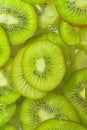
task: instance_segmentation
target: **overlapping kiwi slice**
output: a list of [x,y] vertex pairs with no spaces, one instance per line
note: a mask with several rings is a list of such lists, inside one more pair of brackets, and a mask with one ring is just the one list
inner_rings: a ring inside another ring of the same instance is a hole
[[59,27],[58,25],[59,33],[65,44],[66,43],[67,45],[71,45],[72,47],[72,45],[79,46],[80,42],[79,32],[79,28],[77,27],[72,26],[66,22],[61,19],[59,22]]
[[87,55],[85,51],[84,50],[80,50],[74,57],[74,58],[72,62],[72,71],[75,71],[81,69],[87,68]]
[[[4,125],[10,120],[14,113],[16,109],[16,104],[14,103],[15,104],[7,105],[0,105],[0,127]],[[0,130],[1,130],[1,129],[0,128]]]
[[63,19],[71,23],[79,25],[87,25],[87,19],[86,21],[87,17],[87,1],[85,0],[81,1],[83,0],[64,0],[58,1],[60,0],[55,0],[56,7],[59,13]]
[[10,59],[12,60],[9,60],[7,64],[0,70],[0,104],[10,104],[16,101],[20,96],[20,95],[15,88],[13,82],[12,83],[11,73],[11,69],[12,61],[14,60]]
[[44,29],[45,28],[49,28],[49,26],[50,26],[56,22],[57,19],[58,21],[59,15],[56,9],[54,2],[53,2],[50,0],[48,2],[47,0],[44,4],[40,5],[38,4],[34,5],[38,18],[38,27]]
[[35,99],[40,98],[46,96],[47,93],[44,92],[32,87],[26,80],[23,73],[21,64],[23,55],[25,50],[27,47],[25,47],[21,49],[18,53],[14,60],[12,67],[12,77],[14,84],[17,89],[22,95],[26,97]]
[[50,93],[49,95],[43,98],[37,100],[25,99],[22,105],[20,115],[20,119],[22,123],[23,130],[30,130],[28,129],[34,130],[34,128],[40,124],[40,123],[45,121],[46,120],[53,118],[68,120],[73,120],[71,121],[79,122],[79,118],[77,114],[71,105],[66,99],[65,97],[59,94],[54,93]]
[[86,128],[79,124],[74,122],[61,120],[54,119],[50,119],[50,120],[45,121],[39,125],[39,126],[34,129],[36,130],[86,130]]
[[26,49],[23,56],[22,61],[22,66],[24,75],[28,83],[34,87],[40,90],[45,91],[50,91],[57,87],[63,79],[63,78],[65,74],[65,66],[64,57],[61,50],[58,46],[47,40],[40,40],[35,42],[33,42],[30,46],[29,45]]
[[23,43],[35,33],[37,26],[37,17],[34,9],[31,5],[27,4],[26,3],[19,0],[9,0],[3,1],[5,0],[0,0],[0,24],[6,29],[8,36],[10,40],[10,43],[13,45],[17,45]]
[[1,130],[17,130],[14,126],[10,124],[5,124],[7,125],[2,126],[0,129]]
[[10,57],[10,52],[11,52],[10,48],[9,41],[3,28],[1,26],[0,28],[0,68],[7,62]]
[[71,102],[72,106],[74,107],[78,114],[80,118],[82,124],[86,126],[87,128],[87,101],[85,97],[85,94],[87,86],[87,69],[82,69],[80,70],[79,70],[73,73],[72,75],[66,82],[62,88],[63,93],[67,99]]

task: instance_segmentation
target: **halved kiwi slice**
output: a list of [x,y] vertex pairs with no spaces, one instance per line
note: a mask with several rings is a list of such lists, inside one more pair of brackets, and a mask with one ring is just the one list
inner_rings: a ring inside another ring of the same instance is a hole
[[65,74],[65,66],[64,57],[61,50],[58,46],[47,40],[41,40],[34,42],[28,47],[26,49],[23,56],[22,61],[22,66],[24,75],[28,83],[34,87],[40,90],[45,91],[50,91],[57,87],[63,79],[63,78]]
[[75,71],[81,69],[87,68],[87,55],[85,51],[84,50],[80,50],[74,57],[74,58],[72,62],[72,71]]
[[1,67],[7,62],[10,57],[10,47],[8,39],[4,30],[1,26],[0,29],[0,67]]
[[0,130],[18,130],[12,125],[10,124],[6,124],[0,128]]
[[0,71],[0,104],[10,104],[16,101],[20,96],[20,95],[17,90],[16,90],[12,81],[11,74],[11,70],[12,60],[9,60],[7,64],[5,64],[7,65],[3,67]]
[[50,28],[48,27],[50,26],[56,22],[57,19],[58,21],[59,15],[56,9],[54,2],[48,1],[43,4],[41,5],[38,4],[34,5],[38,18],[38,28],[44,28],[42,29],[46,28]]
[[87,129],[80,124],[74,122],[61,120],[54,119],[50,119],[46,121],[45,121],[39,125],[39,126],[34,129],[37,130],[85,130]]
[[66,98],[70,101],[73,107],[74,107],[78,114],[80,118],[82,124],[86,126],[87,128],[87,101],[85,97],[85,93],[87,86],[87,69],[81,69],[83,70],[79,70],[73,73],[71,76],[66,82],[62,88],[63,93]]
[[67,120],[71,120],[77,122],[79,122],[79,118],[77,114],[71,105],[66,99],[64,96],[57,93],[49,93],[51,94],[47,94],[49,95],[45,97],[37,100],[25,99],[22,105],[20,115],[20,119],[22,123],[23,129],[24,130],[34,130],[36,126],[38,126],[40,123],[45,121],[46,120],[54,118]]
[[12,67],[12,76],[13,82],[18,91],[24,96],[26,97],[35,99],[40,98],[46,96],[47,93],[45,92],[43,92],[37,89],[32,87],[26,80],[23,73],[21,64],[23,55],[26,48],[27,47],[25,47],[21,49],[18,53],[14,60]]
[[87,17],[87,10],[86,12],[87,8],[87,1],[85,0],[81,1],[83,0],[64,0],[58,1],[60,0],[55,0],[56,7],[61,17],[65,20],[71,23],[73,23],[79,25],[87,25],[87,19],[86,21]]
[[[7,123],[11,118],[13,115],[16,109],[16,104],[14,103],[15,104],[7,105],[0,105],[0,127]],[[1,129],[0,128],[0,130],[1,130]]]
[[21,1],[22,0],[9,0],[3,1],[5,0],[0,0],[0,23],[6,30],[9,38],[12,45],[17,45],[25,42],[28,38],[32,37],[36,30],[37,26],[37,17],[34,9],[31,5],[27,4],[26,3]]

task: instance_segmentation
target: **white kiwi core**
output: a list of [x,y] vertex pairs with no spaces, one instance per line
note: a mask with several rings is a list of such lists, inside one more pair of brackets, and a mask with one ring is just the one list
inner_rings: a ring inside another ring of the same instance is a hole
[[41,110],[38,111],[38,114],[41,122],[42,122],[51,118],[55,118],[55,115],[54,114],[41,109]]
[[6,86],[7,86],[7,81],[2,72],[0,70],[0,88]]
[[8,25],[18,24],[19,20],[15,17],[9,14],[0,14],[0,23]]
[[38,72],[43,73],[46,67],[46,64],[44,59],[42,58],[38,59],[36,61],[36,67]]

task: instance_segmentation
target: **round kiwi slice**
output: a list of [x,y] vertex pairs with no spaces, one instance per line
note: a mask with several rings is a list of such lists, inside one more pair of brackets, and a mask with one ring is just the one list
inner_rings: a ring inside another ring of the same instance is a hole
[[41,5],[38,4],[34,5],[38,18],[38,28],[43,28],[41,29],[48,28],[50,27],[48,26],[50,26],[56,22],[57,19],[58,21],[59,15],[56,9],[54,2],[48,1],[47,2]]
[[9,60],[7,64],[5,64],[7,65],[3,67],[0,71],[0,104],[10,104],[16,101],[20,96],[20,95],[17,90],[16,90],[12,81],[11,74],[11,70],[12,60]]
[[55,0],[56,7],[61,17],[65,20],[71,23],[73,23],[79,25],[87,25],[87,19],[86,21],[87,17],[87,10],[86,12],[87,8],[87,1],[85,0],[81,1],[83,0],[64,0],[58,1],[60,0]]
[[80,50],[74,57],[73,61],[72,62],[72,71],[75,71],[81,69],[87,68],[87,55],[84,50]]
[[66,44],[65,45],[61,38],[59,34],[60,33],[52,32],[45,32],[47,33],[42,33],[35,36],[31,38],[27,41],[27,44],[34,42],[36,42],[38,40],[48,40],[57,45],[60,47],[64,56],[66,67],[67,74],[69,71],[70,73],[71,67],[71,49],[72,51],[71,47]]
[[5,0],[0,0],[0,24],[6,29],[8,36],[10,40],[10,43],[13,45],[17,45],[25,42],[28,38],[32,37],[36,30],[37,26],[37,17],[34,9],[31,5],[27,4],[26,3],[21,1],[22,0],[9,0],[3,1]]
[[27,47],[25,47],[21,49],[18,53],[14,60],[12,67],[12,76],[13,82],[18,91],[24,96],[30,98],[35,99],[40,98],[46,96],[47,93],[45,92],[43,92],[35,88],[34,88],[30,85],[29,84],[26,80],[23,73],[21,64],[23,55],[26,48]]
[[42,4],[46,2],[48,0],[22,0],[25,2],[32,4]]
[[[13,115],[16,109],[16,104],[14,103],[15,104],[7,105],[0,105],[0,127],[7,123],[11,118]],[[0,130],[1,130],[1,129],[0,128]]]
[[73,46],[71,45],[79,46],[80,42],[79,32],[79,28],[74,26],[72,26],[66,22],[61,19],[58,26],[59,32],[59,33],[61,37],[65,44],[66,43],[68,45]]
[[2,126],[0,129],[1,130],[17,130],[14,126],[10,124],[5,124],[7,125]]
[[59,85],[63,78],[65,74],[65,66],[64,57],[61,50],[58,46],[47,40],[40,40],[35,42],[34,42],[28,47],[27,48],[24,53],[22,60],[22,66],[24,75],[29,84],[38,89],[44,91],[50,91],[57,87]]
[[24,130],[34,130],[36,126],[38,126],[40,123],[45,121],[46,120],[54,118],[67,120],[71,120],[77,122],[79,122],[79,118],[77,114],[74,109],[73,109],[71,105],[66,99],[64,96],[57,93],[49,93],[51,94],[47,94],[49,95],[45,97],[37,100],[25,99],[22,105],[20,115],[20,119],[22,123],[23,129]]
[[66,98],[70,101],[73,107],[74,107],[78,114],[80,118],[82,124],[86,126],[87,128],[87,101],[85,97],[85,93],[87,85],[87,69],[81,69],[83,70],[79,70],[73,73],[71,76],[66,82],[62,88],[63,93]]
[[0,29],[0,67],[1,67],[7,62],[10,57],[10,47],[8,39],[4,30],[1,26]]
[[45,121],[35,128],[35,130],[86,130],[86,128],[82,126],[82,125],[71,121],[67,121],[54,119],[50,119],[46,121]]

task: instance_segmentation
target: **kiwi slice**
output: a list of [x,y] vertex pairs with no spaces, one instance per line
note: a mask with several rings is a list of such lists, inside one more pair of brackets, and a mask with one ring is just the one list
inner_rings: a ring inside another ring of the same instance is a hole
[[42,4],[46,2],[48,0],[22,0],[25,2],[32,4]]
[[0,129],[1,130],[17,130],[14,126],[10,124],[5,124],[7,125],[2,126]]
[[1,67],[7,62],[10,57],[10,47],[8,39],[4,30],[1,26],[0,29],[0,67]]
[[50,119],[46,121],[45,121],[39,125],[39,126],[34,129],[37,130],[85,130],[87,129],[80,124],[74,122],[61,120],[54,119]]
[[3,1],[5,0],[0,0],[0,24],[6,29],[8,36],[10,40],[10,43],[13,45],[18,45],[25,42],[27,39],[33,36],[36,30],[37,26],[37,17],[34,9],[31,5],[27,4],[26,3],[21,1],[22,0],[9,0]]
[[12,81],[11,74],[11,69],[12,61],[14,60],[10,59],[12,60],[9,60],[7,64],[5,64],[7,65],[3,67],[0,71],[0,104],[10,104],[16,101],[20,96],[20,95],[17,90],[16,90]]
[[48,1],[43,4],[41,5],[38,4],[34,5],[38,18],[38,28],[43,28],[41,29],[48,28],[57,21],[55,20],[58,20],[59,16],[59,15],[56,9],[54,2]]
[[83,70],[79,70],[73,73],[71,76],[66,82],[63,86],[62,89],[64,95],[71,103],[73,107],[74,107],[78,114],[80,118],[81,122],[81,123],[87,127],[87,101],[85,97],[85,95],[87,84],[87,69],[81,69]]
[[[4,125],[10,120],[14,113],[16,109],[16,104],[14,103],[15,104],[7,105],[1,105],[0,103],[0,127]],[[0,128],[0,130],[1,130],[1,129]]]
[[87,8],[87,1],[85,0],[84,1],[80,0],[64,0],[58,1],[60,0],[55,0],[56,7],[61,17],[65,20],[71,23],[79,25],[87,25],[87,19],[86,21],[87,17],[87,10],[86,12]]
[[84,50],[80,50],[74,57],[74,58],[72,62],[72,71],[75,71],[81,69],[87,68],[87,55],[85,51]]
[[44,96],[46,96],[47,93],[45,92],[43,92],[37,89],[32,87],[26,80],[23,73],[21,64],[23,55],[26,48],[27,47],[25,47],[21,49],[18,53],[14,60],[12,67],[12,78],[15,86],[20,93],[21,94],[26,97],[34,99],[40,98]]
[[57,93],[49,93],[51,94],[47,94],[49,95],[45,97],[37,100],[25,99],[22,105],[20,115],[20,119],[22,123],[23,129],[24,130],[34,130],[36,126],[38,126],[40,123],[45,121],[46,120],[54,118],[67,120],[71,120],[77,122],[79,122],[79,118],[77,114],[74,109],[73,109],[71,105],[66,99],[64,96]]
[[80,33],[79,31],[80,37],[80,39],[82,47],[85,51],[87,54],[87,27],[85,28],[80,28]]
[[72,46],[73,45],[78,46],[80,43],[79,30],[79,28],[74,26],[72,26],[66,22],[61,19],[58,26],[59,32],[60,35],[64,42],[65,43],[68,45]]
[[40,90],[45,91],[50,91],[57,87],[63,79],[63,78],[65,74],[65,66],[64,57],[61,50],[58,46],[47,40],[41,40],[34,42],[28,47],[26,49],[23,56],[22,61],[22,66],[24,75],[28,83],[34,87]]

